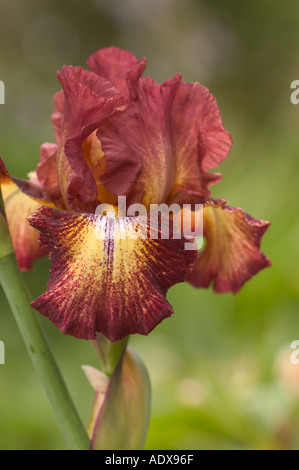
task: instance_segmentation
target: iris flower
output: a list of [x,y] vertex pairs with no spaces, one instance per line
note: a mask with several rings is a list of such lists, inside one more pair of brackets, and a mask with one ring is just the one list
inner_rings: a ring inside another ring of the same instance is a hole
[[[261,239],[270,223],[255,219],[239,209],[228,206],[225,199],[212,199],[209,187],[219,182],[221,174],[208,172],[220,164],[228,155],[231,145],[231,135],[224,129],[216,100],[206,87],[198,83],[185,83],[179,73],[161,85],[151,78],[142,76],[146,63],[145,59],[138,60],[131,52],[112,47],[97,51],[87,60],[90,71],[79,67],[65,66],[56,74],[63,88],[54,96],[55,112],[51,115],[57,143],[45,143],[41,146],[39,164],[26,181],[11,177],[1,159],[0,177],[8,223],[18,263],[22,270],[31,269],[33,261],[49,253],[51,268],[47,291],[31,303],[33,307],[52,321],[62,332],[84,339],[94,339],[98,331],[113,341],[134,333],[147,334],[174,311],[166,299],[166,292],[172,285],[186,280],[195,286],[206,288],[212,284],[216,292],[237,292],[248,279],[271,263],[260,250]],[[121,214],[113,220],[107,215],[96,215],[96,208],[103,203],[117,207],[118,196],[126,196],[128,204],[142,203],[148,212],[152,204],[203,204],[203,232],[206,239],[206,246],[202,251],[185,250],[184,238],[154,239],[133,237],[134,233],[148,230],[147,222],[141,227],[139,218]]]

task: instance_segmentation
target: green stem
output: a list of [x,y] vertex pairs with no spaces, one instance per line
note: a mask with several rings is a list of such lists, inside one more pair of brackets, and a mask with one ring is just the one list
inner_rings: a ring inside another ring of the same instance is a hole
[[23,279],[18,267],[14,253],[4,257],[0,261],[0,281],[13,313],[36,371],[50,401],[62,430],[71,448],[77,450],[88,450],[90,447],[90,442],[86,431],[76,410],[56,363],[35,312],[30,306],[30,297]]
[[103,335],[101,333],[97,333],[96,340],[93,341],[95,347],[98,353],[102,363],[103,370],[108,376],[112,375],[123,353],[126,348],[129,338],[129,336],[117,341],[113,342],[109,340]]

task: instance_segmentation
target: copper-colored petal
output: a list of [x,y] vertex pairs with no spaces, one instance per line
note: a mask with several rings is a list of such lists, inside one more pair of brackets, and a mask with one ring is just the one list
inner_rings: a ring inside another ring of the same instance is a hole
[[57,170],[57,152],[58,148],[57,144],[49,143],[45,143],[41,145],[40,152],[40,160],[37,166],[36,171],[38,180],[43,188],[45,189],[54,200],[61,200],[61,194],[59,186]]
[[[99,125],[102,120],[113,112],[118,104],[122,103],[122,99],[118,91],[110,82],[92,72],[89,72],[79,67],[64,66],[57,76],[62,84],[65,96],[65,106],[63,120],[63,130],[59,146],[58,155],[58,171],[60,188],[66,207],[77,210],[78,208],[74,201],[78,200],[84,203],[89,203],[95,200],[97,196],[97,187],[92,173],[83,155],[82,145],[85,140]],[[73,178],[80,181],[80,185],[71,183]],[[74,187],[79,188],[78,194],[73,192]],[[59,97],[59,102],[61,105],[61,97]]]
[[97,51],[89,57],[87,61],[88,65],[92,71],[110,81],[120,92],[127,102],[131,99],[135,98],[136,94],[136,86],[139,79],[143,72],[146,65],[146,58],[143,58],[139,61],[131,52],[114,47],[104,48]]
[[38,231],[29,225],[27,218],[31,213],[35,211],[40,207],[40,203],[37,202],[24,194],[12,181],[1,184],[1,187],[5,209],[6,217],[13,246],[19,266],[21,270],[31,270],[34,261],[48,253],[48,250],[38,244]]
[[271,265],[270,261],[260,250],[260,245],[262,237],[270,225],[269,222],[253,218],[239,208],[234,208],[224,205],[226,203],[222,200],[215,201],[211,200],[206,202],[203,212],[203,229],[206,240],[206,245],[204,251],[200,253],[193,270],[188,279],[191,283],[197,287],[207,287],[212,283],[216,292],[225,292],[232,291],[235,293],[242,287],[245,282],[258,272],[264,268]]
[[172,185],[175,171],[175,164],[172,154],[170,120],[169,116],[172,102],[181,78],[177,75],[162,85],[149,78],[140,78],[138,85],[138,97],[126,111],[117,113],[101,125],[98,132],[102,147],[107,159],[107,169],[101,180],[111,192],[122,195],[127,194],[135,187],[142,187],[144,192],[143,203],[147,208],[151,204],[159,204],[166,200]]
[[53,102],[55,106],[55,110],[52,115],[51,118],[52,123],[54,128],[57,145],[60,142],[63,131],[64,114],[65,108],[65,97],[64,92],[65,91],[61,90],[55,94],[53,100]]
[[164,202],[178,193],[183,192],[206,198],[210,197],[209,185],[219,182],[220,174],[210,174],[205,171],[218,165],[228,154],[231,144],[231,136],[224,130],[216,101],[206,88],[198,83],[183,83],[179,74],[161,85],[149,78],[140,77],[137,87],[137,97],[125,111],[116,113],[101,124],[97,133],[107,160],[107,168],[101,180],[111,192],[123,195],[135,190],[143,190],[143,202],[147,207],[151,204]]
[[50,250],[51,272],[47,291],[32,303],[33,307],[54,322],[61,331],[79,338],[94,339],[97,332],[101,332],[112,342],[134,333],[147,334],[165,318],[171,315],[173,311],[165,296],[168,289],[176,283],[183,281],[190,272],[196,257],[196,251],[184,251],[184,240],[142,238],[147,237],[149,228],[147,221],[131,217],[115,219],[109,217],[52,210],[47,207],[43,207],[30,217],[30,224],[41,231],[40,242]]
[[51,196],[41,185],[37,179],[24,180],[14,177],[10,176],[6,167],[2,159],[0,157],[0,184],[9,185],[13,183],[19,188],[21,192],[28,196],[32,199],[40,203],[39,205],[44,204],[50,206],[48,207],[60,208],[60,205]]
[[226,158],[231,146],[231,135],[224,129],[216,100],[206,87],[198,83],[189,83],[181,82],[176,93],[172,104],[171,115],[171,121],[173,157],[176,163],[176,171],[173,184],[173,189],[177,191],[184,191],[196,194],[202,197],[209,197],[208,185],[217,183],[220,178],[219,174],[206,173],[206,170],[212,169],[219,165],[220,162]]

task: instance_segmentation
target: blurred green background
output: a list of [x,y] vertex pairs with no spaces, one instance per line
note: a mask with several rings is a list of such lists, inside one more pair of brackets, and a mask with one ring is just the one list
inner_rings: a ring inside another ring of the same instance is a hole
[[[299,339],[299,226],[298,213],[299,107],[290,103],[290,83],[299,77],[299,5],[297,1],[258,0],[185,0],[92,0],[0,0],[0,78],[6,85],[6,104],[0,106],[0,152],[13,176],[25,177],[38,163],[40,143],[55,141],[50,119],[53,109],[52,96],[60,88],[54,72],[64,64],[85,66],[86,58],[97,49],[112,45],[131,50],[138,57],[148,57],[147,74],[162,82],[177,72],[182,73],[185,81],[198,81],[206,85],[217,98],[225,127],[231,132],[234,142],[229,158],[219,167],[224,179],[212,190],[213,197],[226,197],[230,205],[241,207],[255,217],[272,221],[272,225],[263,240],[262,248],[274,265],[257,275],[235,296],[214,294],[211,289],[198,290],[185,283],[170,289],[168,298],[176,310],[171,319],[167,319],[147,337],[133,337],[131,342],[146,363],[152,380],[153,395],[152,416],[146,449],[299,449],[299,367],[290,363],[291,342]],[[0,339],[5,342],[6,364],[0,366],[0,449],[64,449],[65,442],[40,384],[36,376],[7,303],[1,290],[0,295]],[[83,363],[99,367],[99,361],[90,343],[62,335],[47,319],[40,318],[83,420],[87,423],[94,394],[81,369]],[[35,263],[34,272],[24,273],[34,298],[46,289],[49,261],[44,259]]]

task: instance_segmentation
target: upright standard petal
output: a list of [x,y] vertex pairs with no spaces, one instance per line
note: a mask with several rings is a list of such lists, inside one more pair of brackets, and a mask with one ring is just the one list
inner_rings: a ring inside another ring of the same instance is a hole
[[179,192],[187,192],[203,197],[209,197],[208,185],[217,183],[220,178],[219,174],[206,173],[206,170],[212,169],[219,165],[227,156],[231,147],[231,135],[224,129],[216,100],[206,87],[198,83],[189,83],[181,82],[176,92],[171,109],[171,130],[173,158],[176,168],[172,191]]
[[196,251],[184,251],[184,239],[149,239],[149,226],[146,220],[133,217],[113,218],[88,214],[79,214],[53,210],[43,206],[39,211],[32,215],[29,220],[30,224],[41,232],[40,241],[43,246],[50,250],[51,272],[47,291],[32,303],[33,307],[52,321],[65,333],[84,339],[94,339],[97,332],[101,332],[112,342],[134,333],[147,334],[165,318],[171,315],[173,311],[165,296],[168,289],[176,283],[184,281],[191,270],[196,258]]
[[[95,200],[97,196],[97,187],[91,171],[84,157],[82,145],[85,140],[99,125],[102,120],[112,113],[123,101],[117,89],[108,81],[92,72],[87,71],[79,67],[64,66],[57,75],[62,85],[65,97],[64,99],[65,107],[63,115],[63,131],[60,139],[57,162],[60,187],[66,207],[78,210],[77,198],[82,203],[89,203]],[[58,106],[54,121],[57,135],[59,136],[59,130],[62,101],[61,94],[57,98]]]
[[116,113],[101,124],[98,133],[107,161],[107,169],[101,180],[111,192],[119,194],[128,194],[131,190],[143,192],[143,202],[146,206],[166,201],[179,191],[206,198],[210,196],[209,186],[219,181],[220,174],[207,174],[206,171],[218,165],[228,154],[231,144],[231,137],[223,127],[216,101],[206,88],[198,83],[188,84],[181,81],[181,76],[177,75],[161,85],[149,78],[140,78],[137,88],[137,97],[123,113]]
[[224,200],[211,201],[206,201],[203,213],[203,231],[206,238],[206,246],[202,253],[200,253],[193,270],[187,280],[197,287],[207,287],[212,283],[215,291],[221,293],[231,291],[235,293],[242,287],[245,282],[258,272],[264,268],[271,265],[270,261],[260,250],[261,238],[269,226],[269,222],[255,219],[240,209],[226,206]]
[[88,58],[87,63],[92,71],[110,81],[120,92],[127,103],[136,96],[136,89],[137,83],[144,70],[146,63],[146,59],[144,58],[138,60],[131,52],[114,47],[104,48],[97,51]]
[[98,136],[107,159],[107,169],[101,180],[108,190],[116,194],[127,195],[132,189],[136,191],[141,189],[143,194],[143,203],[147,208],[151,204],[158,204],[166,201],[173,181],[175,166],[172,160],[172,152],[170,138],[170,127],[169,110],[181,77],[178,75],[161,86],[152,79],[142,77],[138,84],[138,98],[123,113],[118,113],[103,122],[98,131]]
[[64,92],[65,91],[61,90],[55,94],[53,100],[53,102],[55,106],[55,111],[52,113],[51,120],[54,128],[57,145],[60,141],[62,136],[63,130],[64,117],[65,105],[65,97]]
[[57,152],[58,148],[57,144],[47,143],[41,144],[40,153],[40,160],[37,166],[36,171],[37,176],[38,180],[43,188],[47,191],[52,198],[61,202],[61,194],[59,186],[58,176],[57,171]]

